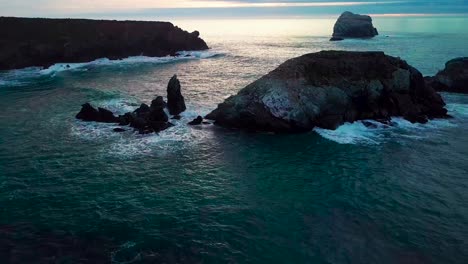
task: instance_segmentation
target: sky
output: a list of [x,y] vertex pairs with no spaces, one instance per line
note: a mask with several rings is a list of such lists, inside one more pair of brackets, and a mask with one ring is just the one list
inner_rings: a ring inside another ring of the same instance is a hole
[[385,0],[0,0],[0,16],[49,17],[117,18],[124,18],[203,18],[266,17],[270,18],[283,17],[302,17],[338,14],[346,10],[359,13],[376,14],[468,14],[468,0],[403,0],[399,1]]

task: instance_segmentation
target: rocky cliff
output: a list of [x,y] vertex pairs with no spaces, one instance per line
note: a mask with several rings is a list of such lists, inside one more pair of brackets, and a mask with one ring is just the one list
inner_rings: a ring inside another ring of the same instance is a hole
[[36,66],[47,67],[58,62],[70,63],[91,61],[100,58],[118,59],[133,56],[141,55],[158,57],[162,56],[173,55],[178,51],[187,50],[201,50],[208,49],[207,45],[199,36],[199,32],[187,32],[167,22],[120,21],[73,19],[49,19],[0,17],[0,70],[4,70]]

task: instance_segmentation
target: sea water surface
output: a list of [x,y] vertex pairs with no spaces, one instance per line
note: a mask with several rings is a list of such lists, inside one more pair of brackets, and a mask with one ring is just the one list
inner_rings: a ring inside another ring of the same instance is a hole
[[[368,40],[328,41],[334,19],[259,20],[173,21],[178,25],[189,30],[199,29],[211,48],[208,52],[185,52],[183,58],[158,58],[136,57],[118,61],[103,59],[83,64],[57,65],[45,70],[31,68],[0,73],[0,263],[468,263],[468,95],[443,93],[452,119],[432,121],[425,125],[413,124],[397,118],[394,127],[368,129],[360,123],[346,124],[334,131],[320,129],[299,135],[255,134],[209,126],[190,127],[185,124],[198,115],[206,114],[226,98],[288,59],[302,54],[324,50],[381,50],[390,55],[402,57],[425,74],[434,74],[451,58],[468,55],[468,18],[461,16],[447,17],[375,17],[375,23],[382,35]],[[119,112],[134,110],[142,102],[148,103],[157,95],[165,95],[166,84],[173,74],[179,75],[188,109],[174,127],[155,135],[139,135],[129,131],[121,134],[112,132],[114,125],[81,122],[74,119],[82,103],[88,102]]]

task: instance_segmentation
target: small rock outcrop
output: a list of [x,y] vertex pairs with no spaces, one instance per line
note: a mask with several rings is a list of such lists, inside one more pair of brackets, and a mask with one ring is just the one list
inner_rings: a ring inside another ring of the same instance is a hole
[[118,122],[118,118],[110,111],[106,109],[102,108],[97,109],[92,106],[88,103],[82,105],[82,109],[81,110],[76,116],[77,119],[80,119],[84,121],[91,121],[107,123],[114,123]]
[[0,17],[0,70],[5,70],[23,68],[33,66],[48,67],[56,63],[71,63],[92,61],[99,58],[120,59],[132,56],[143,56],[159,57],[174,55],[179,51],[190,50],[203,50],[208,49],[207,43],[199,37],[199,31],[189,33],[167,22],[131,21],[73,19],[16,18],[12,17]]
[[[158,96],[152,101],[150,106],[143,103],[135,110],[116,117],[111,111],[103,108],[94,108],[91,104],[87,103],[82,105],[82,108],[75,118],[85,121],[89,121],[110,123],[117,123],[121,126],[130,126],[142,134],[162,131],[174,125],[169,122],[169,118],[165,111],[166,106],[169,111],[173,110],[173,113],[177,113],[174,119],[180,119],[179,113],[186,109],[183,96],[181,95],[180,82],[175,75],[169,82],[168,91],[168,97],[170,99],[171,104],[165,102],[162,96]],[[122,128],[115,128],[113,132],[123,132],[127,130]],[[202,119],[200,123],[204,120]]]
[[[153,100],[151,106],[143,104],[138,108],[135,111],[126,113],[117,117],[109,110],[102,108],[96,109],[88,103],[82,105],[82,109],[76,116],[77,119],[90,122],[91,121],[109,123],[117,123],[121,126],[125,126],[128,125],[138,131],[139,133],[144,134],[155,132],[159,132],[172,126],[172,124],[168,122],[168,117],[164,110],[164,104],[163,98],[160,96]],[[127,130],[122,128],[114,128],[113,132],[123,132]]]
[[452,59],[445,64],[445,69],[439,72],[433,77],[425,77],[426,84],[432,87],[438,91],[442,91],[460,93],[468,93],[468,57],[462,57],[460,58]]
[[329,40],[333,41],[337,41],[342,40],[346,38],[371,38],[378,35],[378,31],[373,25],[371,17],[367,15],[361,15],[346,11],[340,16],[334,26],[332,38]]
[[287,61],[268,74],[239,91],[237,95],[228,98],[206,117],[221,126],[258,131],[283,132],[289,133],[310,131],[314,126],[333,130],[345,122],[370,119],[386,121],[393,116],[401,116],[410,121],[423,123],[432,118],[447,117],[447,110],[444,108],[445,104],[440,95],[430,87],[426,86],[421,73],[401,59],[385,55],[383,52],[322,51],[305,55]]
[[192,121],[187,124],[189,125],[201,125],[203,122],[203,117],[201,116],[199,116],[193,120]]
[[186,110],[186,107],[184,98],[181,93],[181,87],[180,82],[177,77],[177,75],[174,75],[170,80],[167,87],[167,101],[168,99],[167,105],[169,112],[172,115],[178,115]]

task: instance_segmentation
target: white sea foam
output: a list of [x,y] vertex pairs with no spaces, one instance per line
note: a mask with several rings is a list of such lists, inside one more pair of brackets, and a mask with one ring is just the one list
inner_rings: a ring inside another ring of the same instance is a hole
[[[72,123],[71,134],[75,137],[88,142],[97,142],[104,143],[101,154],[124,158],[142,155],[164,155],[180,148],[188,148],[191,144],[195,144],[210,131],[209,126],[190,126],[186,124],[191,121],[199,115],[204,115],[208,113],[210,109],[201,109],[191,105],[187,105],[187,111],[183,112],[180,120],[171,119],[170,122],[175,125],[166,130],[156,133],[141,135],[136,132],[130,127],[124,127],[128,131],[121,133],[114,133],[113,129],[120,126],[115,124],[111,124],[92,122],[85,122],[77,120]],[[93,105],[107,108],[117,114],[121,114],[135,110],[139,105],[138,100],[130,99],[117,98],[103,101],[99,101],[93,102]]]
[[184,60],[197,59],[204,59],[214,57],[220,55],[220,53],[209,51],[179,51],[176,56],[157,57],[137,56],[130,57],[118,60],[112,60],[105,58],[98,59],[90,62],[80,63],[57,63],[46,69],[41,70],[40,73],[44,75],[52,75],[60,72],[67,71],[85,71],[89,68],[97,67],[102,66],[125,65],[145,64],[161,64]]
[[460,117],[458,118],[468,117],[468,104],[454,103],[450,103],[446,105],[446,107],[449,112],[449,114],[453,115],[455,118]]
[[361,120],[353,123],[346,123],[335,130],[330,130],[318,128],[314,129],[315,132],[325,138],[340,144],[353,144],[374,145],[378,145],[390,140],[396,140],[404,138],[418,140],[424,139],[436,135],[439,129],[448,128],[457,126],[456,121],[448,119],[442,119],[432,120],[425,124],[414,124],[402,118],[393,118],[391,126],[384,125],[372,120],[365,120],[368,122],[374,124],[370,127],[366,127]]

